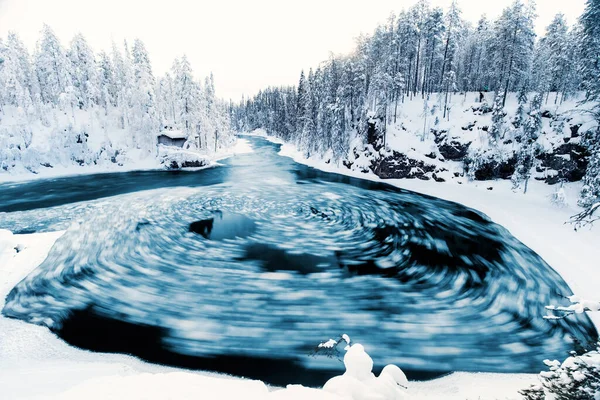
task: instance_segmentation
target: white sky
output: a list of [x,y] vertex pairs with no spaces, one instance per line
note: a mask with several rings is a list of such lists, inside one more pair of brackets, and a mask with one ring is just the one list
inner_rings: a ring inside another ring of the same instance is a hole
[[[0,0],[0,36],[4,38],[9,30],[16,31],[32,50],[44,22],[49,24],[66,46],[77,31],[83,33],[95,50],[110,50],[113,38],[117,43],[138,37],[143,40],[149,50],[155,74],[162,74],[170,68],[174,58],[186,53],[198,78],[214,72],[218,97],[239,99],[242,94],[251,95],[269,85],[296,84],[301,68],[313,67],[327,58],[330,52],[343,53],[352,50],[355,38],[362,32],[371,33],[378,23],[386,20],[392,10],[397,12],[414,4],[417,0],[305,0],[294,2],[286,0],[77,0]],[[537,30],[540,35],[556,13],[563,12],[572,24],[584,9],[585,0],[538,0]],[[514,0],[459,0],[464,18],[475,23],[484,12],[493,19]],[[432,4],[447,9],[452,0],[431,0]]]

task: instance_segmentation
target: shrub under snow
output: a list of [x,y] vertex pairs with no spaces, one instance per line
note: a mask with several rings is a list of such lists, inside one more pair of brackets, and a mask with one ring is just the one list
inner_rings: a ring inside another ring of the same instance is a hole
[[[521,392],[527,400],[600,400],[600,348],[581,355],[574,353],[563,362],[546,360],[543,362],[549,367],[549,371],[542,371],[539,376],[540,385],[533,386]],[[561,319],[573,314],[579,314],[589,311],[600,311],[600,302],[587,300],[574,295],[567,298],[572,303],[568,306],[549,306],[545,308],[552,313],[544,318],[550,320]]]
[[344,335],[337,341],[332,339],[319,345],[316,352],[323,350],[330,355],[330,350],[335,350],[340,343],[346,344],[344,349],[345,353],[343,360],[346,370],[344,374],[330,379],[322,389],[348,399],[359,400],[400,400],[407,399],[408,381],[402,370],[394,365],[387,365],[377,378],[372,372],[373,366],[373,360],[367,353],[362,345],[358,343],[351,344],[348,335]]
[[540,381],[540,385],[534,386],[521,392],[527,400],[600,400],[600,353],[596,350],[580,355],[574,354],[561,363],[556,360],[552,361],[548,360],[543,361],[550,369],[539,374]]

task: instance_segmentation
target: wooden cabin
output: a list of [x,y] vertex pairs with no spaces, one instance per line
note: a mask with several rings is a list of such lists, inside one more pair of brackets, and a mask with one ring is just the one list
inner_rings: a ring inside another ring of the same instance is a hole
[[187,140],[187,136],[186,133],[180,130],[174,129],[170,127],[165,127],[164,131],[161,131],[158,137],[158,143],[163,145],[176,147],[183,148]]

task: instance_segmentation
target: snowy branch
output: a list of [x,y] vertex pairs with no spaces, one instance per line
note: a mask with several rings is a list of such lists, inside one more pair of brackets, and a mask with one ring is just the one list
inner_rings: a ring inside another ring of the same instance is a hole
[[[574,314],[580,314],[585,312],[589,312],[600,311],[600,302],[583,299],[574,295],[566,298],[572,303],[568,306],[556,306],[550,305],[545,307],[548,311],[552,312],[550,314],[545,316],[544,319],[551,320],[557,320],[566,318]],[[557,315],[553,314],[555,313],[560,313]]]
[[600,201],[587,208],[583,211],[571,217],[569,223],[573,224],[576,230],[586,226],[590,226],[596,221],[600,220],[600,214],[597,214],[597,212],[600,208]]

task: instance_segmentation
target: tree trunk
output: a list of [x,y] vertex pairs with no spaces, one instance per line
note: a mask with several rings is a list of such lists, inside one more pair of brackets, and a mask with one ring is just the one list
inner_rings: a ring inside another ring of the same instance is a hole
[[419,36],[417,47],[417,55],[415,71],[414,88],[413,87],[414,92],[414,96],[416,96],[417,92],[418,83],[419,67],[420,60],[421,44],[421,37]]

